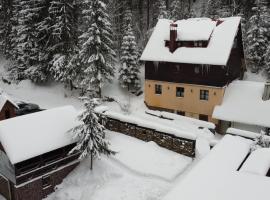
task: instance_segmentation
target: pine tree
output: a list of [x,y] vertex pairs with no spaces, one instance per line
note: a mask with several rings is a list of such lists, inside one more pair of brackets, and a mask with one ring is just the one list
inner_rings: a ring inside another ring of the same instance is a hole
[[[42,0],[23,0],[19,1],[15,0],[14,3],[15,10],[14,8],[13,24],[14,26],[12,29],[11,33],[13,45],[11,46],[13,47],[12,52],[17,64],[18,71],[18,75],[19,79],[32,78],[28,75],[31,71],[30,67],[34,67],[38,64],[39,56],[38,57],[39,48],[37,42],[38,41],[36,28],[35,23],[39,18],[39,13],[41,9],[41,4]],[[40,79],[42,79],[42,74],[40,74]]]
[[265,58],[265,70],[268,76],[269,79],[270,77],[270,48],[268,45],[268,50],[266,51]]
[[126,30],[125,29],[125,34],[123,38],[123,41],[121,49],[122,51],[120,61],[121,59],[121,67],[119,70],[120,75],[119,76],[119,80],[122,87],[125,88],[127,87],[129,91],[131,88],[138,89],[140,86],[139,74],[138,55],[136,41],[130,21],[129,23]]
[[1,51],[6,55],[8,55],[10,48],[11,43],[9,35],[11,31],[11,25],[12,7],[12,1],[10,0],[4,0],[0,1],[0,51]]
[[92,168],[93,158],[98,157],[102,154],[110,155],[115,153],[109,149],[109,142],[105,138],[105,128],[100,121],[107,120],[103,117],[105,116],[101,117],[95,113],[96,106],[100,105],[100,100],[95,98],[90,100],[87,96],[80,99],[83,99],[84,103],[85,110],[80,114],[78,118],[81,124],[71,130],[74,134],[74,139],[78,140],[76,147],[73,148],[70,153],[76,152],[77,151],[81,152],[80,159],[85,158],[89,156],[91,157],[91,170]]
[[170,8],[170,18],[175,21],[178,20],[179,20],[183,19],[182,10],[183,10],[181,5],[182,1],[181,3],[180,0],[176,0],[172,1]]
[[207,5],[206,12],[207,16],[211,18],[216,19],[220,17],[219,14],[220,16],[220,9],[222,2],[221,0],[208,0]]
[[253,16],[249,19],[249,27],[247,33],[247,57],[249,60],[249,62],[253,72],[257,72],[261,70],[264,67],[265,63],[265,54],[267,50],[267,46],[269,41],[267,37],[268,31],[264,18],[267,11],[267,8],[263,1],[257,0],[255,3],[255,7],[252,8],[253,12]]
[[76,1],[72,0],[53,0],[50,4],[49,11],[48,9],[49,15],[45,22],[44,22],[43,26],[47,27],[49,31],[48,35],[50,46],[47,47],[47,54],[52,55],[50,63],[50,70],[54,76],[56,80],[66,83],[69,83],[72,90],[72,81],[74,77],[74,73],[73,69],[69,63],[74,53],[76,47],[77,41],[77,22]]
[[159,8],[158,6],[159,12],[158,19],[165,19],[169,17],[168,11],[167,10],[166,5],[164,0],[158,0],[158,2]]
[[107,81],[111,81],[114,75],[115,68],[114,68],[113,64],[115,60],[115,53],[113,49],[112,29],[109,17],[107,11],[106,5],[103,1],[99,0],[83,0],[85,9],[83,11],[83,20],[85,24],[86,29],[80,37],[80,49],[78,57],[80,62],[83,67],[84,71],[84,77],[81,84],[87,91],[91,91],[95,93],[101,98],[101,89],[103,84]]
[[181,0],[173,0],[170,6],[170,18],[175,21],[178,20],[184,19],[187,18],[191,18],[189,17],[193,16],[193,11],[191,12],[189,12],[188,6],[185,1]]

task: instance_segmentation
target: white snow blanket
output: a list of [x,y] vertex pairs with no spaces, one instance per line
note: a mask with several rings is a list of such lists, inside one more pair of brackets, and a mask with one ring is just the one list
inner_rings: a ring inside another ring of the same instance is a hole
[[252,173],[255,174],[265,176],[270,168],[270,148],[260,148],[251,153],[251,154],[248,158],[243,165],[240,170],[242,172]]
[[[164,19],[160,19],[157,24],[147,44],[141,57],[141,60],[146,61],[160,61],[182,63],[203,64],[207,64],[225,66],[227,63],[233,45],[234,39],[237,34],[238,29],[240,22],[240,17],[231,17],[227,18],[223,18],[224,22],[217,26],[212,26],[217,24],[210,19],[204,18],[199,18],[177,21],[180,39],[196,40],[205,39],[209,36],[210,31],[212,34],[208,44],[207,48],[194,48],[182,47],[178,48],[172,53],[170,52],[168,47],[165,47],[165,40],[169,38],[171,20]],[[186,33],[184,28],[187,28]],[[212,28],[214,32],[211,32]]]
[[183,171],[185,169],[184,165],[189,163],[190,159],[173,152],[171,152],[152,143],[146,143],[137,139],[122,134],[112,133],[108,133],[108,139],[111,141],[113,149],[119,152],[113,157],[102,156],[101,159],[96,159],[94,163],[93,171],[90,171],[90,161],[87,159],[80,164],[78,168],[73,171],[57,188],[56,192],[49,196],[46,200],[130,200],[161,200],[164,195],[170,190],[174,183],[174,181],[169,181],[164,178],[169,179],[170,176],[178,173],[184,176]]
[[[229,134],[241,136],[253,139],[260,137],[261,134],[259,133],[249,131],[233,128],[228,128],[226,132],[227,133]],[[264,135],[265,138],[270,139],[270,136]]]
[[115,159],[124,165],[136,172],[143,175],[148,176],[160,177],[166,180],[172,180],[178,175],[184,171],[192,162],[192,158],[182,155],[176,153],[160,147],[154,142],[144,142],[140,140],[121,134],[113,132],[108,132],[109,140],[112,146],[110,147],[118,153],[114,157]]
[[264,89],[264,83],[260,82],[244,81],[234,81],[227,87],[225,93],[222,104],[215,107],[213,114],[213,118],[222,120],[242,123],[246,124],[262,126],[266,127],[270,127],[270,119],[269,115],[270,111],[270,100],[266,101],[262,101],[262,97]]
[[71,106],[66,106],[57,108],[26,115],[6,120],[0,122],[0,140],[4,148],[6,153],[12,164],[15,164],[42,154],[46,153],[73,143],[71,133],[68,133],[72,128],[79,124],[77,117],[78,112]]
[[187,174],[185,178],[178,183],[165,197],[163,200],[173,200],[181,198],[187,200],[196,200],[200,199],[205,200],[252,200],[256,199],[265,200],[269,200],[269,193],[270,181],[269,177],[254,175],[254,174],[238,172],[238,168],[249,152],[251,143],[253,141],[236,136],[226,135],[211,151],[208,155],[204,158]]

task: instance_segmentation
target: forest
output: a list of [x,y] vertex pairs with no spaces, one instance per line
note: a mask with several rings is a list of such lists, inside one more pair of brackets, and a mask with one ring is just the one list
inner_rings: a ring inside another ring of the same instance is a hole
[[[141,87],[138,75],[140,68],[139,58],[158,19],[166,18],[174,20],[179,20],[194,17],[207,17],[215,19],[222,17],[242,16],[242,26],[243,38],[246,61],[250,70],[255,73],[263,72],[270,76],[270,3],[266,0],[146,0],[37,0],[0,0],[0,48],[1,54],[11,61],[13,65],[9,68],[12,79],[19,81],[27,78],[36,83],[41,83],[53,80],[64,83],[72,89],[78,88],[85,92],[90,92],[97,96],[101,96],[102,85],[114,78],[117,69],[119,74],[119,81],[122,87],[132,90]],[[120,64],[119,69],[115,68]]]

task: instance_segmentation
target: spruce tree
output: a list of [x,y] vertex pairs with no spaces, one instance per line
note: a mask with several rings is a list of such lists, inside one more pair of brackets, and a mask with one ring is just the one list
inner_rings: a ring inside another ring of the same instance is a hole
[[270,48],[268,45],[268,49],[265,55],[265,70],[268,76],[268,79],[270,79]]
[[[18,79],[32,78],[28,74],[32,72],[31,68],[37,66],[39,59],[38,51],[39,53],[39,47],[37,43],[38,40],[36,26],[35,22],[39,20],[39,13],[41,8],[41,4],[42,0],[23,0],[19,1],[14,1],[14,16],[13,20],[14,26],[12,29],[11,33],[13,45],[11,46],[13,47],[12,52],[17,64],[18,72]],[[40,73],[39,78],[41,79],[44,77]]]
[[253,72],[257,72],[261,70],[264,67],[265,63],[265,55],[269,41],[267,36],[268,32],[267,25],[265,22],[265,13],[267,12],[267,8],[263,1],[258,0],[255,2],[255,6],[251,9],[253,10],[253,14],[249,20],[249,27],[247,33],[247,56],[248,60]]
[[72,0],[53,0],[50,4],[49,10],[49,15],[44,24],[42,25],[47,27],[49,31],[49,36],[46,36],[49,38],[50,46],[47,47],[47,54],[53,54],[50,63],[50,70],[54,76],[55,79],[62,82],[70,84],[72,90],[72,82],[74,73],[73,69],[69,63],[74,53],[76,47],[77,41],[77,30],[76,1]]
[[182,10],[183,10],[181,4],[180,0],[173,0],[170,6],[170,18],[175,21],[178,20],[179,20],[183,19]]
[[169,16],[166,5],[164,0],[158,0],[158,6],[159,12],[158,19],[167,19]]
[[93,159],[100,156],[100,154],[110,155],[115,153],[109,149],[109,142],[105,138],[105,127],[100,123],[105,120],[106,120],[104,116],[100,116],[95,113],[96,106],[100,105],[100,100],[95,98],[94,99],[90,99],[87,97],[80,98],[84,101],[84,105],[85,109],[78,117],[81,124],[71,130],[74,134],[74,138],[78,141],[76,146],[72,149],[70,153],[77,152],[77,151],[81,152],[80,159],[82,159],[90,156],[91,160],[91,169],[92,171]]
[[83,21],[85,24],[85,30],[80,37],[80,49],[78,57],[79,61],[83,67],[84,75],[81,84],[86,90],[91,91],[97,96],[101,97],[101,91],[103,84],[107,81],[111,81],[114,75],[115,69],[113,65],[115,60],[115,53],[113,49],[113,37],[112,29],[109,16],[108,17],[106,4],[100,0],[84,0]]
[[123,41],[121,49],[121,59],[120,57],[121,62],[121,66],[119,70],[119,79],[120,83],[123,88],[128,88],[128,90],[133,89],[138,89],[140,86],[139,74],[140,70],[139,71],[138,56],[138,52],[137,48],[136,41],[130,21],[124,33]]
[[206,11],[206,15],[211,18],[216,19],[220,17],[219,14],[220,16],[220,10],[222,2],[221,0],[208,0],[207,5]]

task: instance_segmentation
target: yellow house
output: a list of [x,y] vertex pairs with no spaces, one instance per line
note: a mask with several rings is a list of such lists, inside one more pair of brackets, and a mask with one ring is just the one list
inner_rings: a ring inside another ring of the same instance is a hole
[[240,21],[240,17],[231,17],[216,21],[207,18],[182,20],[174,22],[165,19],[159,20],[151,36],[141,57],[141,60],[145,61],[145,102],[148,107],[152,109],[164,110],[186,116],[212,122],[218,125],[219,121],[211,117],[215,106],[221,104],[227,85],[235,79],[242,78],[245,68]]

